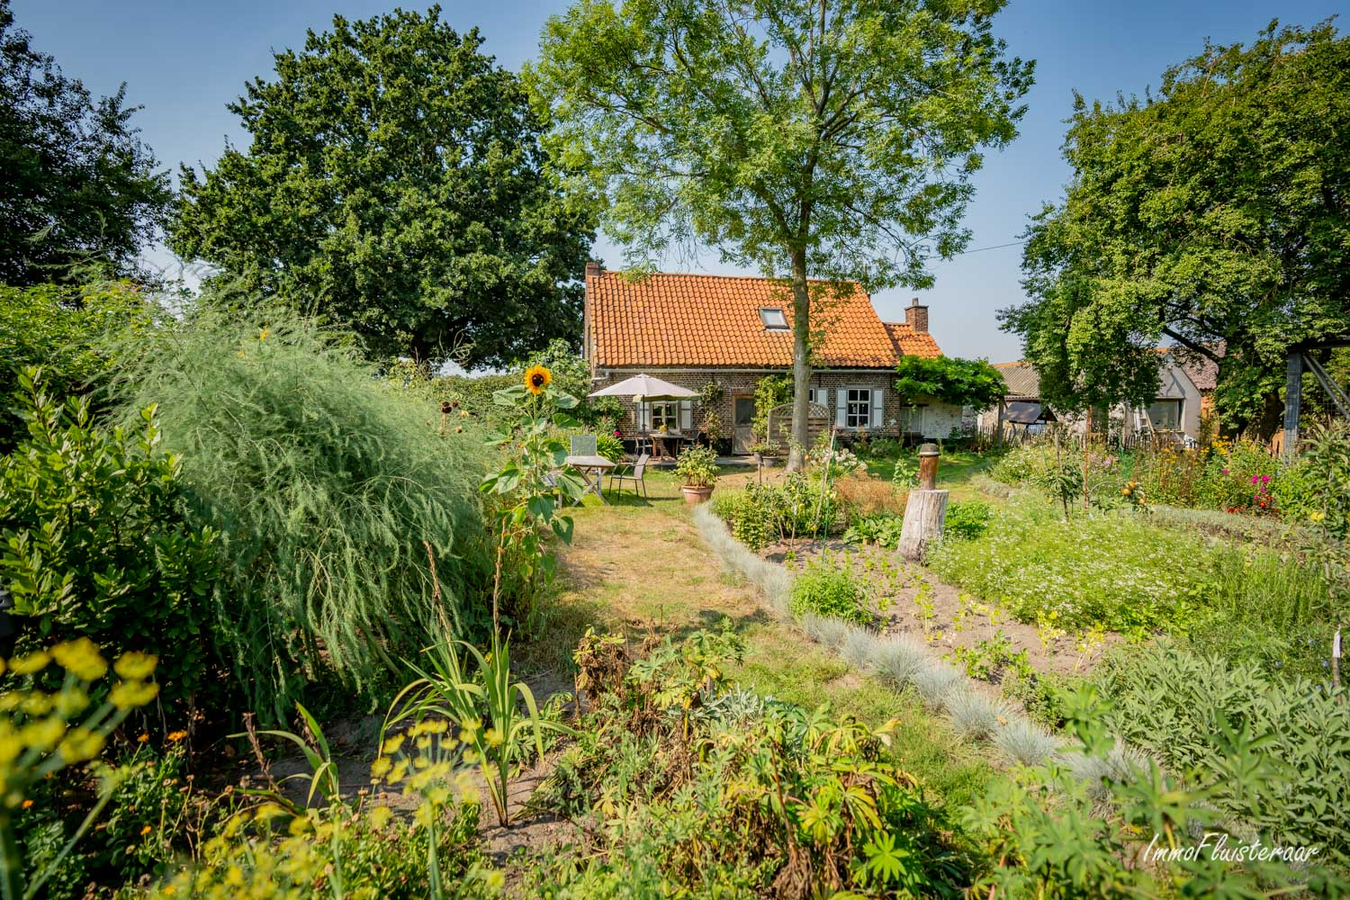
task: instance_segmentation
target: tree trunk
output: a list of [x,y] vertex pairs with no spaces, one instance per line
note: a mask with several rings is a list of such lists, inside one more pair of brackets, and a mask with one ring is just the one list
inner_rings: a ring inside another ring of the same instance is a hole
[[804,246],[792,249],[793,332],[794,346],[792,440],[787,467],[788,472],[800,471],[804,466],[804,455],[809,446],[809,394],[811,373],[809,357],[810,349],[810,295],[806,267],[806,252]]
[[909,561],[922,561],[928,545],[942,535],[949,491],[916,489],[909,491],[898,548],[900,555]]

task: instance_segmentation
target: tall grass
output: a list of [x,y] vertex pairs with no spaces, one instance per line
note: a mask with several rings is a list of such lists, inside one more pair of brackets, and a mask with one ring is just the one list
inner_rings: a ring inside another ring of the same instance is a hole
[[307,682],[329,670],[373,704],[399,659],[447,635],[461,634],[478,601],[474,589],[487,565],[477,487],[487,463],[480,438],[472,433],[436,435],[434,409],[386,385],[333,335],[286,316],[243,319],[204,313],[121,354],[120,397],[126,414],[157,403],[166,447],[184,457],[184,473],[196,496],[196,515],[222,531],[227,574],[213,589],[223,649],[255,711],[281,716]]

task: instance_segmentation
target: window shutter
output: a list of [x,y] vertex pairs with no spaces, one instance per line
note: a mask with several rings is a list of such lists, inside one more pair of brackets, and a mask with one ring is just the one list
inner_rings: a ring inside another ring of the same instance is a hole
[[845,428],[847,421],[847,391],[844,389],[836,389],[836,398],[835,425],[839,428]]
[[870,422],[871,428],[881,428],[884,423],[884,391],[881,389],[872,389],[871,394]]
[[681,431],[688,431],[692,430],[692,399],[680,400],[679,407],[679,427]]
[[637,430],[641,433],[650,431],[650,424],[649,405],[644,401],[637,403],[635,414],[637,425]]

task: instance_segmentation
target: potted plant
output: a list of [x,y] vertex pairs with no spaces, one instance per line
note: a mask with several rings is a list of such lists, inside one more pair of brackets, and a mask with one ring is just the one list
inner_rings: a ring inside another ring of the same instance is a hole
[[768,465],[772,466],[782,453],[781,445],[768,441],[759,441],[748,448],[756,465]]
[[715,452],[710,447],[692,446],[685,449],[677,459],[675,471],[682,483],[682,491],[687,504],[696,505],[710,499],[718,475]]

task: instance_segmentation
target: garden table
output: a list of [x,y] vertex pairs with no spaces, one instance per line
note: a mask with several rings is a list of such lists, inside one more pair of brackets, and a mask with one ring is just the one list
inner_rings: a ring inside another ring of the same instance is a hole
[[603,456],[595,455],[569,455],[566,459],[566,464],[578,471],[586,485],[585,492],[594,493],[603,503],[607,503],[603,495],[601,484],[605,472],[614,468],[616,464]]

